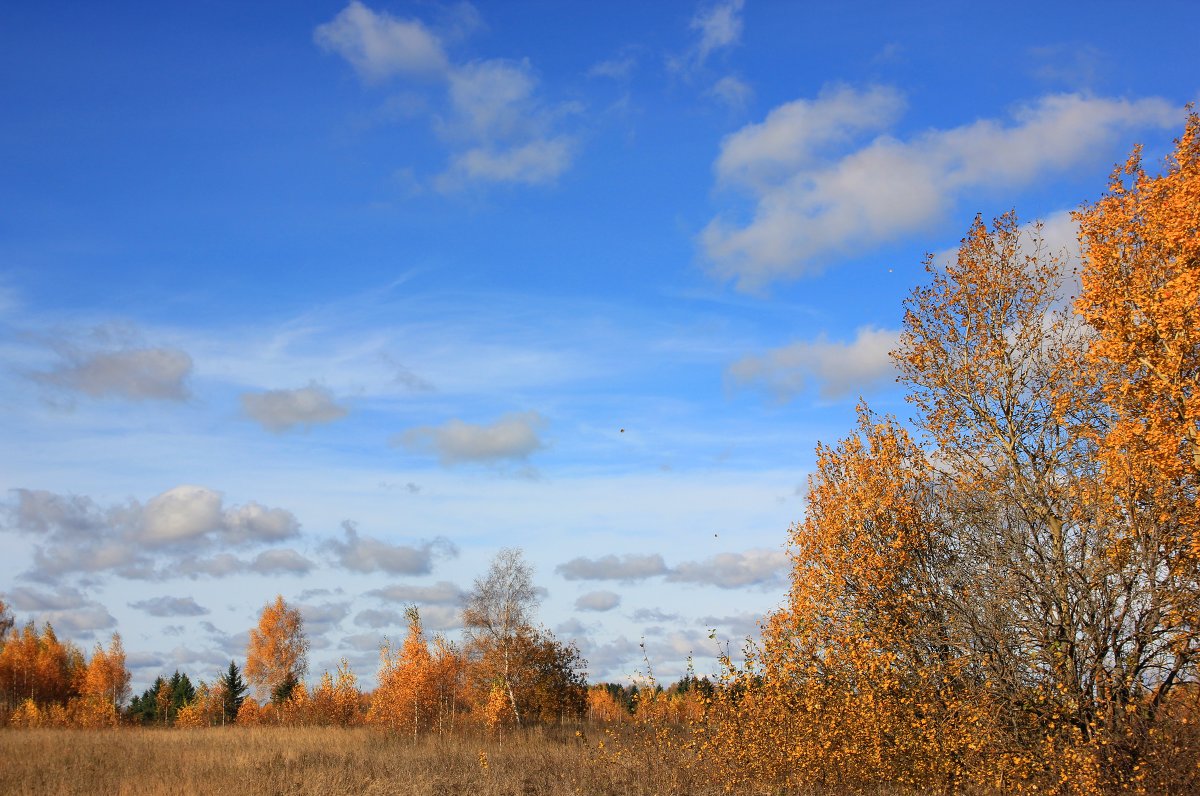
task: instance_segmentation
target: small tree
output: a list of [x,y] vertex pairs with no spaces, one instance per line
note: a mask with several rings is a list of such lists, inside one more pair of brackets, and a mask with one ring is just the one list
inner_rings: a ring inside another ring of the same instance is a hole
[[[498,680],[507,695],[515,721],[519,724],[522,718],[513,687],[512,673],[515,650],[520,634],[530,630],[538,601],[532,578],[533,569],[524,559],[520,548],[504,548],[494,557],[486,575],[475,580],[473,588],[467,596],[463,616],[467,637],[477,657],[491,658],[491,676]],[[498,654],[487,655],[491,650]]]
[[222,706],[222,723],[236,724],[237,717],[246,695],[248,688],[236,663],[232,659],[227,670],[218,680],[217,685],[221,696]]

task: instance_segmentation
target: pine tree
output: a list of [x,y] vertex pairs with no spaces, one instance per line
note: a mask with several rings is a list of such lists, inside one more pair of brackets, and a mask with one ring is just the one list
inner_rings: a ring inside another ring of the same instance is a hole
[[236,722],[237,716],[246,695],[248,688],[242,677],[241,673],[235,662],[231,660],[229,667],[224,675],[218,679],[218,686],[220,690],[222,701],[222,722],[232,724]]

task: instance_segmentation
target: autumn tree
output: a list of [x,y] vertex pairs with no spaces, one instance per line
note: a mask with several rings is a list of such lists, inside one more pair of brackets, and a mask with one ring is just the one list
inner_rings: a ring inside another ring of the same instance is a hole
[[1087,792],[1154,790],[1196,784],[1179,684],[1195,685],[1200,648],[1200,546],[1197,542],[1200,345],[1200,125],[1194,112],[1163,177],[1146,177],[1136,152],[1102,200],[1079,214],[1084,267],[1077,316],[1062,301],[1065,259],[1009,213],[988,226],[976,218],[953,261],[943,267],[927,259],[929,281],[907,301],[903,335],[893,356],[914,408],[915,439],[899,424],[860,407],[858,432],[834,447],[819,446],[804,521],[791,530],[792,588],[787,604],[767,620],[762,647],[749,649],[746,667],[730,667],[699,751],[725,781],[865,791],[890,783],[925,792],[987,787]]
[[3,647],[15,625],[15,620],[7,603],[2,599],[0,599],[0,648]]
[[96,645],[92,658],[86,669],[85,684],[82,690],[84,694],[103,698],[116,708],[121,707],[130,695],[130,685],[131,676],[126,666],[126,658],[120,635],[114,632],[107,650],[99,644]]
[[539,603],[533,583],[533,571],[519,548],[504,548],[493,558],[486,575],[476,578],[472,589],[467,595],[463,612],[463,618],[468,644],[475,658],[485,660],[487,674],[506,694],[516,723],[521,723],[521,711],[513,686],[513,675],[516,647],[522,634],[532,629],[532,619]]
[[420,732],[431,729],[438,714],[438,671],[421,623],[419,609],[415,606],[408,606],[404,613],[409,622],[407,636],[398,650],[386,642],[381,650],[378,682],[367,717],[368,722],[399,732],[415,736]]
[[312,717],[312,723],[324,726],[353,726],[361,723],[361,692],[358,687],[356,675],[352,672],[348,661],[344,658],[339,661],[335,675],[324,671],[319,685],[313,692],[310,698],[310,710]]
[[278,594],[276,599],[263,607],[257,626],[250,631],[244,674],[249,683],[256,688],[261,697],[268,697],[277,702],[285,701],[307,672],[307,655],[309,643],[304,633],[302,617],[298,609],[290,607]]
[[[518,632],[508,650],[510,659],[508,687],[521,708],[521,721],[548,724],[581,719],[587,708],[586,663],[573,643],[563,643],[545,629],[526,628]],[[488,675],[502,668],[502,648],[492,646],[481,649],[478,661],[477,691],[480,695],[492,680]]]
[[63,706],[73,697],[78,696],[85,675],[86,665],[82,652],[71,643],[60,641],[50,623],[46,623],[39,631],[35,623],[30,620],[20,632],[12,631],[0,652],[0,696],[6,711],[12,711],[26,699],[36,706],[58,705]]

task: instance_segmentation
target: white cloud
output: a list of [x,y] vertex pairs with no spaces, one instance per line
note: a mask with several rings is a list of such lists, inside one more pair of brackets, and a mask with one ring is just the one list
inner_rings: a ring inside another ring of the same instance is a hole
[[657,554],[628,554],[620,556],[610,554],[594,559],[578,557],[557,566],[554,570],[567,580],[617,580],[629,582],[640,580],[667,573],[667,569],[662,556]]
[[471,424],[455,418],[440,426],[422,426],[411,429],[397,436],[393,442],[415,452],[436,454],[442,463],[449,465],[466,462],[493,462],[503,460],[523,460],[546,445],[537,432],[545,426],[545,419],[535,411],[510,413],[489,424]]
[[[1016,109],[1008,123],[986,118],[955,128],[926,131],[905,141],[886,134],[902,104],[896,91],[878,87],[861,91],[842,88],[825,92],[814,100],[799,100],[774,109],[763,123],[748,126],[725,140],[715,168],[721,183],[747,189],[756,202],[752,218],[744,223],[719,215],[705,227],[699,238],[717,276],[736,279],[740,286],[754,288],[775,279],[797,277],[819,270],[834,255],[852,253],[913,233],[938,221],[969,190],[1028,185],[1044,175],[1083,163],[1124,131],[1177,125],[1180,111],[1164,99],[1119,100],[1068,94],[1046,96]],[[851,145],[867,134],[878,134],[856,148]]]
[[710,93],[720,101],[734,110],[740,110],[746,107],[754,95],[753,89],[744,81],[732,75],[727,75],[716,82],[710,89]]
[[279,433],[300,426],[309,427],[333,422],[346,416],[348,410],[337,403],[329,390],[313,383],[303,388],[271,390],[259,393],[245,393],[240,397],[244,413],[268,430]]
[[396,584],[380,589],[370,591],[366,594],[393,602],[431,604],[457,605],[461,603],[464,595],[463,591],[455,584],[445,581],[428,586],[419,586],[404,584]]
[[307,574],[315,566],[312,562],[294,550],[287,548],[279,548],[259,552],[247,566],[247,569],[259,574],[289,574],[300,575]]
[[473,148],[454,156],[447,172],[438,178],[437,186],[443,190],[454,190],[466,180],[521,183],[535,185],[554,181],[569,167],[572,155],[573,141],[564,135],[549,139],[538,139],[519,146],[497,149],[482,147]]
[[[442,40],[418,20],[400,20],[382,12],[375,12],[355,0],[332,21],[317,27],[313,37],[321,47],[345,57],[364,79],[377,82],[390,77],[437,76],[445,90],[446,112],[433,114],[434,129],[452,145],[448,167],[431,182],[436,189],[448,193],[476,183],[513,183],[531,185],[552,183],[571,166],[576,141],[558,129],[562,119],[576,111],[574,103],[547,103],[537,94],[538,80],[527,60],[486,59],[454,64],[446,55]],[[471,26],[478,21],[473,12],[457,14]]]
[[743,28],[741,13],[745,0],[725,0],[713,4],[699,11],[693,18],[690,24],[691,29],[697,33],[698,37],[695,47],[695,60],[701,66],[713,52],[733,46],[739,42]]
[[339,566],[353,571],[366,573],[380,571],[392,574],[404,574],[408,575],[427,574],[432,571],[434,559],[439,556],[452,557],[457,556],[458,550],[449,540],[440,537],[431,541],[425,541],[416,546],[391,544],[378,539],[360,536],[354,523],[346,521],[343,525],[345,541],[333,539],[326,542],[322,547],[331,553]]
[[72,351],[63,352],[67,361],[53,370],[29,374],[31,378],[41,383],[88,395],[95,398],[116,397],[132,400],[164,400],[181,401],[189,397],[185,382],[193,367],[192,359],[186,352],[165,348],[146,348],[102,352],[84,353]]
[[867,389],[892,375],[895,371],[888,353],[898,345],[900,331],[863,327],[858,329],[854,340],[848,343],[829,341],[823,334],[814,341],[800,341],[756,355],[747,356],[730,365],[726,371],[727,377],[738,385],[760,385],[782,400],[787,400],[804,390],[810,382],[818,382],[821,398],[834,399]]
[[149,544],[174,544],[193,541],[215,531],[221,526],[222,514],[222,499],[219,493],[202,487],[182,484],[148,500],[142,513],[142,527],[141,540]]
[[620,605],[621,599],[620,595],[606,590],[599,590],[586,593],[577,598],[574,606],[578,610],[602,612],[611,610]]
[[385,609],[367,609],[358,612],[354,617],[353,621],[357,625],[374,629],[386,627],[406,627],[407,621],[401,612]]
[[93,631],[115,627],[116,620],[103,605],[86,597],[83,593],[73,587],[61,587],[54,592],[44,592],[24,587],[19,587],[8,592],[6,597],[15,609],[33,613],[37,621],[51,624],[61,632],[90,636]]
[[[32,578],[52,581],[64,574],[111,571],[123,577],[141,579],[165,577],[175,573],[223,575],[255,568],[225,552],[208,559],[195,558],[194,552],[218,546],[249,546],[271,544],[298,536],[300,524],[289,511],[264,507],[254,502],[225,508],[221,493],[199,486],[180,485],[151,498],[144,505],[133,499],[103,509],[87,496],[61,495],[41,490],[15,489],[16,500],[2,506],[10,528],[36,537]],[[267,557],[258,566],[278,565],[284,559]],[[297,571],[294,558],[289,570]]]
[[143,611],[152,616],[162,617],[181,616],[196,616],[209,614],[210,610],[200,605],[191,597],[178,597],[162,596],[129,603],[130,607]]
[[318,605],[307,604],[297,606],[303,619],[306,632],[311,635],[322,635],[336,628],[349,613],[349,602],[332,602]]
[[398,75],[440,75],[448,69],[448,61],[438,38],[418,20],[397,19],[386,12],[374,12],[357,0],[353,1],[331,21],[318,26],[314,33],[314,40],[324,50],[336,53],[346,59],[365,80],[377,81]]
[[827,148],[848,143],[856,134],[882,130],[898,119],[905,106],[903,95],[890,87],[872,87],[862,91],[847,87],[833,87],[822,92],[816,100],[794,100],[771,110],[763,122],[749,125],[725,138],[715,168],[719,180],[724,184],[738,183],[761,190],[784,183],[798,171],[814,167]]
[[588,71],[588,77],[603,77],[618,81],[625,81],[629,79],[637,65],[637,59],[633,54],[626,53],[617,57],[595,63]]
[[276,542],[295,537],[299,532],[299,523],[291,513],[282,509],[269,509],[253,502],[224,510],[221,493],[199,486],[181,484],[149,500],[142,511],[141,526],[136,538],[143,543],[160,546],[186,544],[215,537],[228,544],[241,545]]
[[749,586],[765,586],[777,584],[790,564],[785,552],[772,550],[751,550],[744,553],[721,553],[703,561],[682,563],[672,569],[667,575],[667,581],[693,583],[731,589]]

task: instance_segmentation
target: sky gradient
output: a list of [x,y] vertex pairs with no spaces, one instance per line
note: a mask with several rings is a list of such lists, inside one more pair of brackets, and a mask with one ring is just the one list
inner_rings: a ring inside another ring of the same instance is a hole
[[1075,247],[1069,211],[1100,196],[1111,170],[1137,144],[1158,164],[1200,93],[1192,40],[1200,9],[1194,2],[1126,3],[784,3],[729,0],[712,3],[10,3],[0,10],[0,404],[0,592],[21,620],[45,621],[86,649],[119,629],[138,689],[175,668],[209,681],[244,654],[247,631],[276,592],[303,608],[315,676],[344,656],[370,687],[382,638],[403,636],[403,606],[417,603],[429,629],[457,637],[459,598],[502,546],[522,547],[544,592],[539,621],[580,646],[592,680],[623,680],[649,661],[662,679],[679,677],[691,653],[700,672],[713,670],[718,639],[740,643],[787,592],[786,529],[804,516],[804,487],[817,441],[833,442],[850,431],[858,399],[903,419],[911,416],[886,354],[898,338],[905,296],[924,279],[924,256],[952,251],[977,212],[987,220],[1013,208],[1059,251]]

